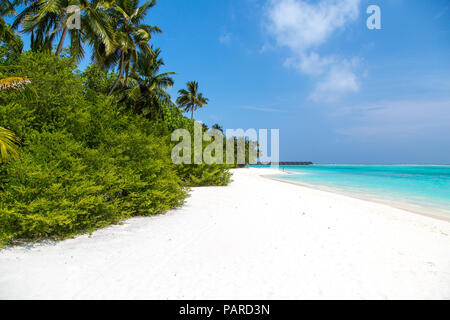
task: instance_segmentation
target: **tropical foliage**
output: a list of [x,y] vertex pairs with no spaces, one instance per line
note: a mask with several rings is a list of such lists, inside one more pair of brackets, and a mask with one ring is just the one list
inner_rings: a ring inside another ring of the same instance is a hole
[[150,119],[164,119],[164,114],[163,109],[164,105],[169,106],[174,106],[170,96],[166,90],[172,88],[174,81],[171,76],[175,74],[174,72],[159,73],[160,69],[165,64],[160,56],[161,51],[158,49],[153,51],[150,57],[145,57],[144,53],[139,53],[139,58],[130,76],[123,85],[125,93],[124,101],[127,101],[136,113],[141,114]]
[[[3,0],[0,5],[0,195],[0,244],[44,238],[64,238],[114,223],[131,216],[159,214],[181,205],[187,196],[191,186],[226,185],[230,182],[229,164],[174,165],[171,159],[171,151],[174,144],[170,139],[173,129],[182,128],[194,132],[194,111],[206,105],[208,101],[199,90],[199,84],[194,81],[187,83],[187,89],[181,89],[175,104],[168,91],[174,84],[174,72],[162,71],[165,67],[161,51],[150,44],[153,34],[162,32],[160,28],[147,23],[150,11],[157,1],[120,0]],[[92,52],[91,63],[81,71],[76,67],[89,46]],[[70,5],[77,5],[82,28],[71,28],[73,10],[67,10]],[[22,53],[22,41],[18,34],[29,36],[30,50]],[[182,112],[191,112],[189,120]],[[209,129],[203,124],[203,131]],[[219,124],[216,129],[223,130]]]
[[23,44],[21,39],[15,34],[10,24],[5,21],[5,17],[12,16],[17,13],[16,12],[12,3],[8,0],[3,0],[0,4],[0,42],[4,43],[8,47],[16,52],[21,52]]
[[19,138],[11,131],[7,129],[0,126],[0,150],[1,162],[5,164],[9,161],[9,156],[10,154],[13,158],[18,159],[19,158],[18,149],[20,142]]
[[[111,53],[114,47],[112,27],[105,9],[109,6],[111,1],[65,0],[52,0],[26,1],[19,1],[23,2],[27,5],[23,11],[17,15],[13,25],[16,29],[21,24],[25,33],[31,34],[31,48],[36,51],[40,51],[44,50],[51,51],[55,41],[57,41],[56,56],[60,55],[67,37],[70,36],[70,52],[73,59],[77,60],[81,59],[84,55],[83,43],[91,44],[96,43],[102,43],[107,53]],[[70,24],[77,13],[80,17],[80,28],[75,27],[71,28]]]
[[[156,0],[146,1],[141,7],[138,0],[117,0],[110,11],[111,25],[115,26],[114,34],[114,38],[116,45],[114,53],[110,56],[103,46],[97,46],[96,57],[99,62],[109,66],[111,61],[118,62],[119,67],[119,71],[115,82],[109,93],[110,96],[118,84],[121,77],[125,74],[125,83],[127,82],[130,70],[131,64],[137,65],[139,62],[139,57],[144,58],[151,57],[152,53],[152,49],[149,42],[153,33],[161,33],[162,31],[157,27],[143,24],[144,18],[150,9],[156,5]],[[102,58],[105,52],[106,54],[106,59]]]
[[[9,160],[9,154],[15,159],[19,159],[18,149],[20,144],[20,140],[15,134],[15,133],[5,128],[0,126],[0,159],[3,164],[6,164]],[[26,88],[24,87],[31,82],[27,78],[19,77],[7,77],[9,78],[0,79],[0,91],[20,90]],[[0,73],[0,78],[2,75]]]
[[7,72],[20,75],[26,72],[38,94],[34,102],[18,92],[1,93],[0,122],[18,134],[23,140],[19,161],[11,161],[0,170],[0,242],[24,239],[59,238],[90,231],[131,216],[159,214],[182,204],[187,194],[188,183],[183,182],[170,158],[171,146],[167,130],[160,124],[134,113],[99,91],[95,99],[85,87],[86,81],[85,75],[76,72],[70,58],[55,59],[50,54],[25,52],[16,64],[4,66]]

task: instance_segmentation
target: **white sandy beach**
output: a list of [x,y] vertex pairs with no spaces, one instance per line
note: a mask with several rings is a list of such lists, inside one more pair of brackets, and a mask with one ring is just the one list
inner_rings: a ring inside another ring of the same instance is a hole
[[268,179],[259,175],[274,172],[269,169],[243,169],[234,171],[233,182],[229,187],[195,188],[183,208],[155,217],[130,219],[122,224],[97,231],[92,234],[63,241],[9,248],[0,251],[0,299],[105,299],[359,299],[450,299],[450,223],[384,205]]

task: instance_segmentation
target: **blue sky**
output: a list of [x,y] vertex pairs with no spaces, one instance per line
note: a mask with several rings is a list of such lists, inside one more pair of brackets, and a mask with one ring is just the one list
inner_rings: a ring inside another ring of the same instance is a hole
[[[147,24],[158,25],[164,33],[154,37],[153,44],[162,49],[167,71],[177,71],[175,87],[171,91],[175,100],[176,92],[189,80],[199,81],[201,91],[210,99],[210,104],[196,114],[196,118],[210,125],[218,122],[226,128],[280,128],[280,160],[308,160],[318,163],[421,163],[450,164],[450,0],[339,0],[302,1],[298,0],[161,0],[146,19]],[[370,30],[366,27],[367,7],[374,4],[381,8],[381,30]]]

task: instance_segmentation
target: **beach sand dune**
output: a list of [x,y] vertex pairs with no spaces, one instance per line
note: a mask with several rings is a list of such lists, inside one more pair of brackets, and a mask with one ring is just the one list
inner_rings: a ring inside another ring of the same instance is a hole
[[7,248],[0,252],[0,299],[101,299],[105,298],[120,299],[429,299],[450,299],[450,223],[384,205],[268,179],[260,175],[274,173],[269,169],[252,169],[234,170],[233,183],[227,187],[194,188],[184,207],[160,216],[130,219],[121,225],[113,226],[79,237],[62,241]]

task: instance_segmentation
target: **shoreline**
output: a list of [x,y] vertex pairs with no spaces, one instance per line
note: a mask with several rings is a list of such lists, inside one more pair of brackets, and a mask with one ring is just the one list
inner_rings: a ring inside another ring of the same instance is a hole
[[364,201],[385,205],[397,209],[406,211],[415,214],[417,214],[433,218],[448,222],[450,222],[450,216],[443,212],[430,212],[434,210],[439,210],[432,207],[428,208],[422,206],[400,201],[397,202],[382,198],[377,198],[366,195],[364,192],[355,192],[347,191],[342,189],[310,184],[302,182],[290,181],[275,177],[272,175],[279,175],[284,173],[289,174],[304,174],[300,172],[290,172],[287,171],[283,172],[274,172],[271,174],[262,175],[262,177],[273,180],[316,190],[333,194],[336,194]]
[[450,299],[450,223],[385,205],[270,179],[261,176],[271,171],[252,168],[233,170],[233,182],[227,187],[195,187],[183,207],[158,216],[132,218],[120,224],[104,228],[87,235],[52,243],[37,243],[31,246],[9,247],[0,251],[0,299],[172,299],[205,300],[228,299],[240,300],[305,299]]

